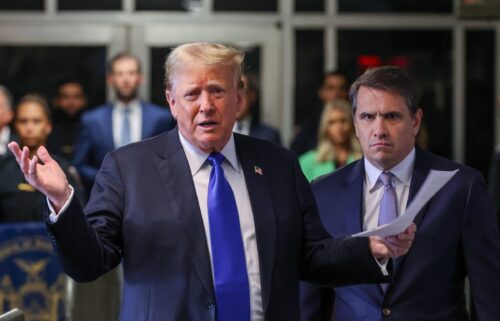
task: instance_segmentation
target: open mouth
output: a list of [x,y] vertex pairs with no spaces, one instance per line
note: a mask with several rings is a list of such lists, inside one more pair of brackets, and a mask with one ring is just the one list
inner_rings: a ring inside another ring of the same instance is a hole
[[212,127],[218,124],[217,122],[213,121],[203,121],[198,124],[198,126],[200,126],[204,128]]

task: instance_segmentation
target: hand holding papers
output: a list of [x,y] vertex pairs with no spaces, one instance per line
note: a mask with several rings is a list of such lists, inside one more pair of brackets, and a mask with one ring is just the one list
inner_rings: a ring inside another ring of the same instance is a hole
[[404,213],[390,223],[371,230],[352,235],[356,237],[365,236],[376,236],[383,237],[393,235],[397,235],[402,232],[412,223],[416,216],[427,202],[458,172],[458,169],[454,171],[443,171],[431,170],[425,180],[420,189]]

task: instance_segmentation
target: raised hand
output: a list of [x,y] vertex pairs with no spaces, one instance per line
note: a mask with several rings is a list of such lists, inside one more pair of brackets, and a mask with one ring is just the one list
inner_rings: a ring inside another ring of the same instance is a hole
[[392,257],[398,257],[406,254],[409,250],[411,246],[415,236],[416,226],[413,222],[405,231],[397,235],[385,237],[386,238],[374,237],[375,236],[370,237],[370,248],[374,257],[379,260],[383,260]]
[[71,193],[71,189],[65,174],[59,165],[49,154],[46,148],[42,146],[38,149],[37,154],[30,159],[29,156],[29,150],[26,146],[21,150],[17,142],[10,142],[8,145],[9,150],[13,153],[27,182],[49,198],[57,213],[69,198]]

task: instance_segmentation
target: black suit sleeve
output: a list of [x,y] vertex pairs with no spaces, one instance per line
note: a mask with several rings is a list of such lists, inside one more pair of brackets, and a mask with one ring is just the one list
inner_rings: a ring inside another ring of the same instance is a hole
[[48,229],[53,239],[64,270],[67,274],[77,281],[82,282],[92,281],[119,264],[121,257],[122,242],[121,235],[121,227],[124,202],[121,176],[112,155],[108,154],[98,175],[92,193],[92,200],[85,209],[85,214],[77,197],[74,197],[65,212],[60,214],[58,221],[53,224],[48,223]]
[[384,277],[370,250],[368,237],[352,237],[332,238],[324,228],[321,222],[310,186],[300,169],[298,162],[294,161],[297,197],[302,211],[304,244],[303,279],[309,282],[327,286],[338,286],[361,283],[378,283],[387,282],[387,277]]

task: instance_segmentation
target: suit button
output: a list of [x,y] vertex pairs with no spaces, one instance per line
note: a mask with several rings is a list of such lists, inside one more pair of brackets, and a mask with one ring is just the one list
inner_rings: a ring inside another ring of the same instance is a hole
[[385,316],[389,316],[391,314],[391,310],[387,308],[385,308],[382,310],[382,314]]
[[205,300],[205,304],[208,310],[213,309],[215,306],[215,302],[213,300],[209,299],[206,302]]

